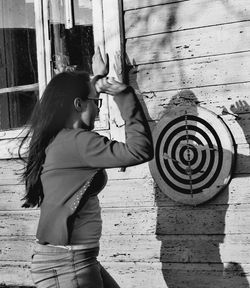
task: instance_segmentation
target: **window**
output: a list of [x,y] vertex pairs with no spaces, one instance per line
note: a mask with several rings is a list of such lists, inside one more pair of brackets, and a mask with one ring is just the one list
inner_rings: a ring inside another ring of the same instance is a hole
[[38,75],[36,49],[36,34],[35,23],[34,0],[0,0],[0,130],[4,130],[23,126],[27,121],[38,98]]
[[[103,34],[103,25],[101,12],[102,10],[102,0],[46,0],[43,5],[44,15],[44,23],[48,23],[46,28],[44,25],[45,33],[45,45],[47,48],[46,54],[47,60],[47,81],[56,73],[69,69],[84,70],[92,74],[92,70],[91,66],[92,62],[92,58],[96,45],[102,46],[102,51],[104,47]],[[103,94],[103,105],[100,113],[96,121],[95,126],[97,130],[108,128],[108,110],[107,97]],[[98,17],[98,21],[94,20]]]
[[[122,0],[111,0],[107,2],[103,0],[0,0],[0,145],[0,159],[7,158],[12,158],[15,152],[10,155],[9,151],[16,145],[12,143],[10,148],[5,140],[23,136],[20,133],[30,116],[35,104],[41,96],[46,85],[57,71],[64,67],[69,68],[84,69],[91,73],[91,59],[96,45],[100,46],[102,52],[107,51],[110,57],[110,75],[114,76],[112,63],[116,51],[120,50],[120,37],[119,4]],[[116,125],[119,114],[111,97],[102,94],[103,102],[99,117],[95,123],[96,130],[104,130],[108,129],[112,137],[120,132]]]
[[66,4],[72,1],[49,0],[49,35],[51,43],[51,56],[53,72],[54,72],[67,67],[86,71],[92,74],[91,63],[91,59],[94,53],[93,23],[92,16],[92,1],[88,0],[83,1],[73,0],[73,6]]

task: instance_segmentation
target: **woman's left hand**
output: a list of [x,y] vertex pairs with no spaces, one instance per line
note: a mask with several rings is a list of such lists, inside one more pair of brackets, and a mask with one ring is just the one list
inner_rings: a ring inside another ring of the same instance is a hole
[[105,58],[104,56],[103,58],[100,49],[100,47],[98,46],[95,52],[95,53],[92,58],[92,66],[93,74],[95,75],[99,75],[104,76],[108,75],[109,71],[109,59],[108,54],[105,54]]
[[125,91],[128,86],[125,84],[121,82],[117,81],[112,77],[104,77],[102,78],[97,80],[95,84],[95,88],[98,93],[106,93],[110,95],[116,95],[120,94],[124,91]]

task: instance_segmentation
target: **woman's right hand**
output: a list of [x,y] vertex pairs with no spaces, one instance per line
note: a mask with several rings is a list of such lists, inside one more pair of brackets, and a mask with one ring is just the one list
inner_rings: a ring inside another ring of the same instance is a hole
[[95,84],[95,88],[98,93],[105,93],[115,96],[113,95],[117,95],[123,92],[128,86],[125,84],[117,81],[112,77],[103,77],[105,78],[98,79]]
[[92,68],[94,75],[94,76],[99,75],[103,76],[107,76],[109,72],[109,59],[108,54],[105,54],[104,57],[102,55],[100,49],[100,47],[98,46],[95,52],[95,53],[92,58]]

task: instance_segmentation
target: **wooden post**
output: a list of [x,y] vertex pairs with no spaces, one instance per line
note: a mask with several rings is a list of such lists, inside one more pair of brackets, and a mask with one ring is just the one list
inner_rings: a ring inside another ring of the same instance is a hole
[[[121,41],[122,35],[122,31],[120,23],[120,15],[119,10],[120,8],[119,1],[115,0],[108,0],[103,3],[104,34],[105,42],[105,47],[106,51],[109,55],[110,61],[110,71],[109,75],[113,77],[118,78],[114,69],[114,62],[116,52],[121,52],[122,48]],[[124,142],[125,138],[124,127],[124,122],[116,105],[111,97],[109,97],[110,124],[111,138],[120,141]]]

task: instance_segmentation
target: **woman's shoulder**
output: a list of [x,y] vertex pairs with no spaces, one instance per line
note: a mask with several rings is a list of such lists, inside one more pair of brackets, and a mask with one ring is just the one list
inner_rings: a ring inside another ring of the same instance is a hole
[[96,132],[88,130],[89,129],[79,128],[72,129],[68,128],[64,128],[57,134],[56,138],[58,139],[63,138],[68,139],[72,137],[74,137],[80,134],[88,135],[95,134],[96,134]]
[[51,148],[59,145],[60,146],[64,146],[70,144],[70,145],[76,140],[78,135],[85,135],[85,136],[92,132],[85,129],[78,128],[76,129],[72,129],[64,128],[58,132],[57,135],[53,138],[49,144],[46,149],[47,151]]

